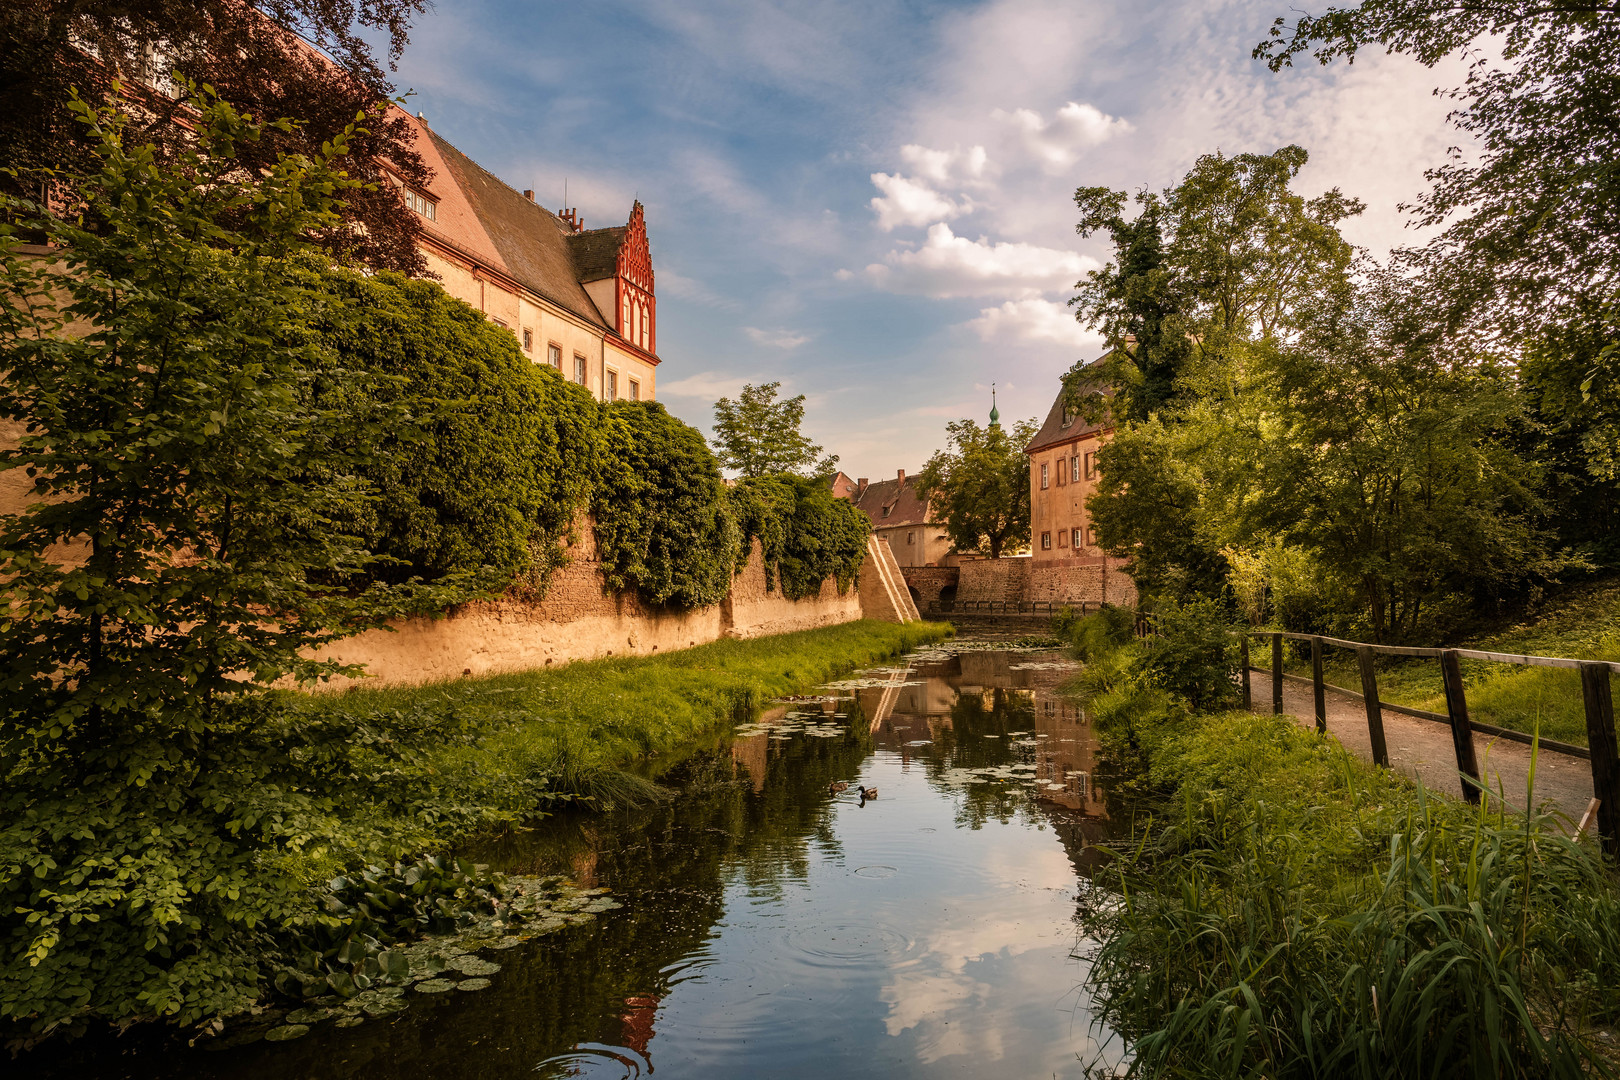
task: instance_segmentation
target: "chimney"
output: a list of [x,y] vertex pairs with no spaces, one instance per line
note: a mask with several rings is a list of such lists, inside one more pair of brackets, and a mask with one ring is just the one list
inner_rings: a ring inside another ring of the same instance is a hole
[[900,486],[903,487],[906,481],[906,473],[904,469],[899,469],[897,472],[897,478]]
[[859,478],[857,482],[856,497],[857,501],[865,492],[869,485],[869,478]]
[[524,197],[530,201],[533,202],[535,198],[535,192],[531,189],[525,189],[523,192]]
[[428,126],[428,120],[423,112],[419,111],[416,115],[416,118],[421,122],[424,127]]
[[583,232],[583,223],[579,216],[576,208],[564,208],[557,213],[558,218],[568,225],[574,233]]

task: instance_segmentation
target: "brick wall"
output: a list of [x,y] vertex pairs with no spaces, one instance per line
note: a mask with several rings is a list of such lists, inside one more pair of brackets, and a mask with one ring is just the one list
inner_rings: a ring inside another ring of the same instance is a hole
[[1025,599],[1044,601],[1101,601],[1120,606],[1135,606],[1137,596],[1134,581],[1122,570],[1119,562],[1083,562],[1078,559],[1043,564],[1037,563],[1032,567]]

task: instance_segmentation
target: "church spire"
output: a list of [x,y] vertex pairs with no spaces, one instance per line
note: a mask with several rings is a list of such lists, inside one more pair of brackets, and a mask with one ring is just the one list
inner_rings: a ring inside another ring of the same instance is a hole
[[1000,415],[995,403],[996,392],[994,382],[992,385],[992,408],[989,415],[990,428],[999,428],[999,417]]

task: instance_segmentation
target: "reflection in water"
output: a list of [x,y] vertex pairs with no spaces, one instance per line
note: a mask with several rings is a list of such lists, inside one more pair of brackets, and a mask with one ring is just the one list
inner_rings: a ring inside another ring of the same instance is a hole
[[[823,698],[778,707],[719,747],[695,753],[659,777],[683,793],[665,806],[556,819],[477,855],[515,873],[569,873],[586,884],[606,886],[628,906],[595,923],[503,952],[491,988],[477,993],[411,996],[411,1008],[392,1020],[348,1029],[319,1027],[300,1041],[211,1051],[69,1053],[57,1075],[301,1078],[478,1077],[803,1076],[908,1077],[948,1073],[1078,1077],[1099,1053],[1078,987],[1085,972],[1074,959],[1076,892],[1106,820],[1093,783],[1095,745],[1084,716],[1052,692],[1072,668],[1053,653],[934,652],[911,667],[874,672]],[[878,787],[878,799],[863,803],[856,787]]]

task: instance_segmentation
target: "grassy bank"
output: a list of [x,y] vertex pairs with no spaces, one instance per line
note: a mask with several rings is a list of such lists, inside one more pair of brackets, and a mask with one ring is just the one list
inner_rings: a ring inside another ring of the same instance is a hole
[[117,777],[90,794],[34,782],[26,771],[10,773],[17,810],[0,823],[0,1033],[27,1042],[60,1029],[157,1018],[195,1025],[241,1013],[266,997],[279,974],[343,984],[388,945],[456,917],[461,905],[497,899],[501,884],[472,869],[428,865],[422,857],[583,800],[589,805],[645,793],[649,783],[623,771],[716,733],[777,697],[950,634],[943,624],[862,623],[746,641],[725,641],[662,656],[606,660],[429,686],[308,695],[280,692],[239,701],[179,768],[131,787]]
[[[1620,661],[1620,582],[1611,581],[1569,590],[1536,615],[1515,621],[1504,621],[1451,643],[1460,647],[1511,653]],[[1579,674],[1573,670],[1520,667],[1476,661],[1462,661],[1471,718],[1505,728],[1529,732],[1538,724],[1542,736],[1582,746],[1587,742]],[[1380,664],[1380,696],[1384,701],[1442,713],[1446,710],[1438,661],[1394,659]],[[1347,650],[1329,649],[1326,653],[1325,674],[1329,683],[1359,691],[1360,675],[1355,656]],[[1309,657],[1290,653],[1286,669],[1292,674],[1310,676]],[[1270,661],[1257,650],[1255,663],[1262,666]]]
[[1620,1017],[1620,889],[1593,845],[1573,842],[1537,816],[1501,816],[1429,793],[1359,759],[1290,718],[1193,708],[1183,689],[1199,680],[1220,678],[1232,660],[1216,624],[1188,627],[1149,642],[1109,641],[1106,633],[1077,634],[1089,663],[1072,690],[1091,710],[1104,746],[1114,812],[1132,823],[1131,835],[1096,882],[1102,891],[1082,911],[1091,940],[1093,1012],[1132,1045],[1131,1076],[1304,1078],[1409,1076],[1572,1077],[1602,1074],[1613,1043],[1600,1032]]

